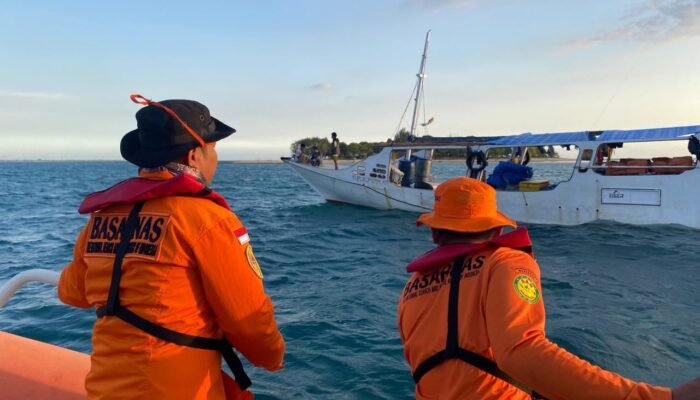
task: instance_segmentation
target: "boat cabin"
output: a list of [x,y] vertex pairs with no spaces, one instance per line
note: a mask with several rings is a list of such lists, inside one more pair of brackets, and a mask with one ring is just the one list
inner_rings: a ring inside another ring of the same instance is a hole
[[[579,174],[593,173],[604,176],[632,176],[677,175],[696,168],[700,147],[700,127],[696,126],[685,127],[622,131],[573,132],[569,133],[539,134],[526,134],[497,138],[484,145],[476,146],[470,149],[488,163],[496,163],[495,168],[488,170],[478,163],[469,168],[470,176],[484,179],[498,190],[531,191],[553,189],[560,181],[567,181]],[[570,176],[553,180],[549,177],[538,176],[536,163],[529,164],[534,158],[536,152],[538,161],[549,161],[570,162],[572,166]]]

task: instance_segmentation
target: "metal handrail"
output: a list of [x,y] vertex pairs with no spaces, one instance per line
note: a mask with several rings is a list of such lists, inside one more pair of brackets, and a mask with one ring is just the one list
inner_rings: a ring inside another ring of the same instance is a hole
[[59,272],[43,269],[31,269],[22,272],[9,279],[0,288],[0,308],[2,308],[18,289],[24,285],[31,282],[39,282],[57,285],[60,276]]
[[696,167],[692,165],[682,165],[674,166],[666,165],[662,166],[660,165],[656,166],[652,165],[648,166],[621,165],[605,165],[602,164],[598,165],[594,165],[595,168],[608,169],[669,169],[673,168],[680,169],[693,169]]

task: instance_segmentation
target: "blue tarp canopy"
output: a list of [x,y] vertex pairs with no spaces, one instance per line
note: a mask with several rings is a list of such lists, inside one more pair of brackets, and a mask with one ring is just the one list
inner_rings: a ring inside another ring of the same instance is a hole
[[596,141],[622,141],[620,142],[636,140],[658,140],[671,139],[689,135],[700,132],[700,126],[686,126],[684,127],[675,127],[651,129],[629,130],[612,130],[604,131],[601,135],[597,137]]
[[550,133],[538,134],[526,133],[514,136],[504,136],[488,143],[492,144],[508,146],[537,146],[544,145],[567,144],[575,142],[589,141],[589,134],[586,132],[568,132],[564,133]]
[[444,143],[469,142],[488,142],[498,137],[478,137],[474,136],[454,137],[443,137],[431,136],[428,135],[424,136],[416,137],[413,143]]
[[609,130],[605,131],[589,132],[584,131],[580,132],[548,133],[539,134],[525,133],[513,136],[502,136],[489,141],[491,145],[516,147],[521,146],[532,146],[555,145],[570,144],[589,141],[604,142],[646,141],[657,140],[673,139],[693,134],[700,132],[700,125],[692,126],[662,128],[650,129],[628,130]]

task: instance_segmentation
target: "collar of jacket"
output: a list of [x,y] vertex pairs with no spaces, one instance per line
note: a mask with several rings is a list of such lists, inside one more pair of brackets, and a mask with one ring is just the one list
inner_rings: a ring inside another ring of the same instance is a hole
[[463,256],[490,247],[507,247],[524,251],[532,256],[532,244],[526,227],[520,227],[508,233],[496,237],[488,241],[479,243],[459,244],[451,244],[440,246],[421,255],[409,263],[406,267],[406,271],[410,273],[430,270],[444,265],[458,257]]
[[194,177],[188,174],[181,174],[174,176],[169,171],[155,171],[153,172],[141,172],[139,178],[131,178],[121,182],[105,190],[89,194],[82,202],[79,207],[79,213],[84,214],[101,210],[111,205],[121,203],[134,203],[138,201],[177,195],[188,195],[208,198],[223,207],[231,210],[224,198],[201,183]]

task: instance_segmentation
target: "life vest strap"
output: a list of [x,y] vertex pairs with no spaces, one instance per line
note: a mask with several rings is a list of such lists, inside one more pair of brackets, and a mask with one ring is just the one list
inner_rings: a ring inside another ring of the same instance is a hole
[[447,341],[445,349],[429,357],[419,364],[413,373],[414,382],[418,384],[421,379],[425,374],[445,361],[452,359],[458,359],[467,363],[507,383],[516,387],[531,396],[533,400],[541,399],[546,400],[527,386],[513,378],[500,369],[495,362],[485,357],[466,349],[459,347],[458,340],[458,320],[459,314],[458,310],[460,282],[466,255],[455,258],[451,272],[451,277],[448,308],[448,318]]
[[130,212],[124,224],[121,234],[120,242],[117,246],[113,267],[111,281],[106,306],[106,315],[115,315],[116,308],[120,303],[119,292],[122,270],[122,264],[130,243],[132,234],[135,230],[138,223],[138,215],[146,202],[142,200],[136,203]]
[[[139,316],[121,305],[116,309],[114,314],[109,316],[114,316],[147,333],[160,339],[183,346],[212,350],[220,350],[222,339],[217,339],[194,336],[174,331],[158,325]],[[96,309],[96,314],[98,318],[107,316],[104,306]]]
[[116,251],[112,274],[112,279],[106,305],[97,308],[96,313],[98,318],[109,316],[114,316],[135,327],[161,340],[183,346],[202,349],[219,351],[232,372],[236,382],[242,390],[246,390],[252,383],[245,371],[241,361],[230,343],[225,337],[218,339],[194,336],[174,331],[158,325],[139,316],[120,304],[119,299],[119,290],[122,272],[122,264],[130,242],[132,234],[138,222],[138,215],[146,201],[139,201],[132,209],[124,225],[121,235],[121,239]]

